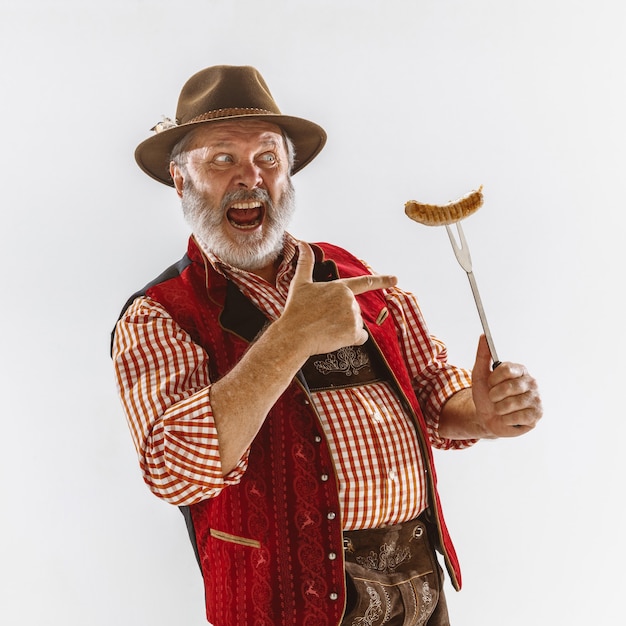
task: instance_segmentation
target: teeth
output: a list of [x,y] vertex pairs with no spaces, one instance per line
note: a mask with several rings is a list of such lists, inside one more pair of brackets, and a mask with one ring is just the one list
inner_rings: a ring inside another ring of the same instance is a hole
[[231,206],[232,209],[248,209],[261,208],[262,204],[257,201],[258,202],[244,202],[236,203]]
[[260,222],[256,221],[252,223],[244,225],[242,224],[237,224],[231,221],[230,223],[236,228],[242,230],[251,230],[257,227],[259,223]]

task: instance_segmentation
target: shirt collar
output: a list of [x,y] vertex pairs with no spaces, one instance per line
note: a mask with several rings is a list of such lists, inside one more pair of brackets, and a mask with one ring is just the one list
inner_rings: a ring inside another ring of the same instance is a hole
[[[210,264],[218,273],[228,278],[233,278],[237,276],[250,277],[254,273],[233,266],[225,262],[207,248],[203,241],[194,235],[195,240]],[[281,262],[278,267],[277,278],[277,282],[284,276],[292,274],[295,266],[294,261],[296,256],[298,241],[290,234],[285,231]]]

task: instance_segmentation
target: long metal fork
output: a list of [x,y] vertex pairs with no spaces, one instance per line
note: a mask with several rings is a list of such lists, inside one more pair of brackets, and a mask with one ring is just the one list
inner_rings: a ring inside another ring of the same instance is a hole
[[494,369],[500,364],[495,347],[487,321],[476,281],[472,269],[472,263],[469,248],[459,221],[455,222],[460,244],[457,241],[449,224],[445,226],[457,260],[467,274],[482,326],[490,352],[493,363],[492,368]]

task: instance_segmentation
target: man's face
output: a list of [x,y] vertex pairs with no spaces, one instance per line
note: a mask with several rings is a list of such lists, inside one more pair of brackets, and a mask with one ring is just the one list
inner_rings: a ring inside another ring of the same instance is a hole
[[242,269],[253,270],[266,267],[274,262],[282,250],[284,232],[294,210],[294,194],[289,173],[288,158],[284,139],[278,126],[264,122],[251,120],[239,122],[223,122],[208,125],[195,130],[184,158],[185,168],[172,167],[172,174],[177,190],[181,197],[184,214],[194,233],[204,246],[225,262]]

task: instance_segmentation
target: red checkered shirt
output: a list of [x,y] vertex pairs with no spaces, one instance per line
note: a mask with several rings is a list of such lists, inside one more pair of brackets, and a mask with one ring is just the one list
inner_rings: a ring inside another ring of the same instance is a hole
[[[229,474],[222,476],[216,429],[211,409],[208,355],[174,321],[162,306],[146,297],[138,297],[125,312],[116,329],[113,353],[118,387],[146,483],[156,495],[176,505],[190,505],[218,494],[220,490],[238,482],[247,468],[247,453]],[[312,398],[336,463],[344,530],[353,530],[397,523],[415,518],[427,505],[423,460],[411,420],[404,412],[395,391],[389,383],[378,382],[357,387],[312,392]],[[450,396],[471,384],[469,371],[447,364],[447,352],[444,344],[429,334],[415,297],[397,287],[386,291],[388,309],[396,325],[401,348],[428,426],[428,436],[433,446],[444,449],[466,447],[474,442],[442,439],[437,434],[438,417],[442,407]],[[281,315],[294,271],[295,240],[288,235],[275,287],[253,274],[233,268],[208,255],[213,266],[236,284],[246,296],[273,321]]]

